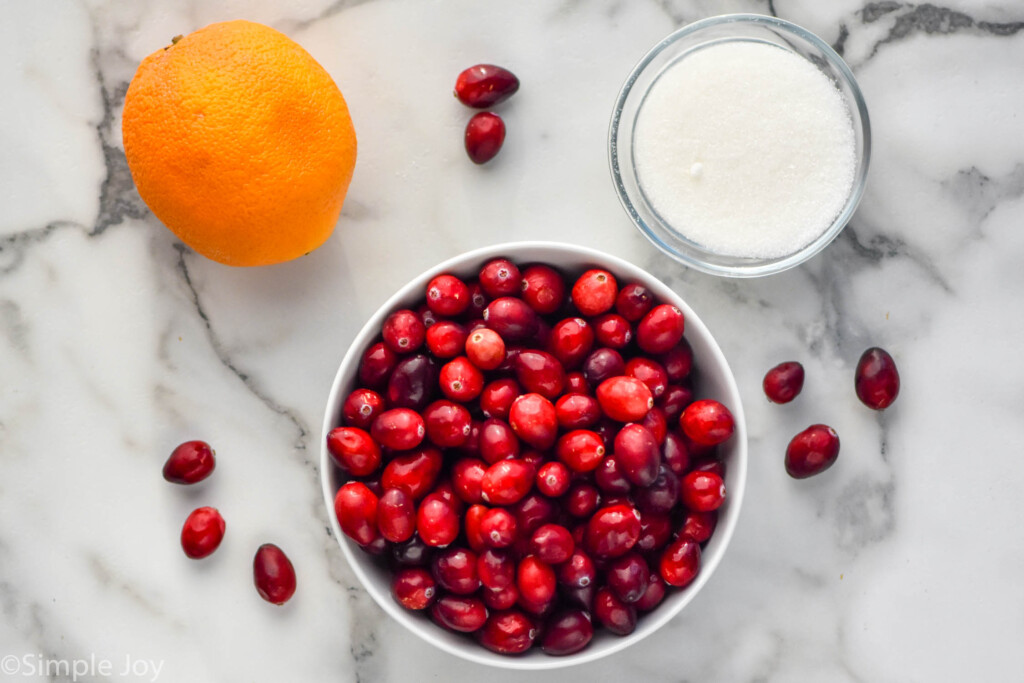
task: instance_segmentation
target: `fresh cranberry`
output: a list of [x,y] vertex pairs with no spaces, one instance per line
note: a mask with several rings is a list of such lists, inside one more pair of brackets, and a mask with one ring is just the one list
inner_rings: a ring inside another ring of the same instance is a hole
[[456,461],[452,467],[451,482],[457,496],[467,504],[474,504],[482,502],[482,479],[488,465],[477,458],[464,457]]
[[569,515],[578,518],[587,518],[595,511],[600,503],[600,493],[596,487],[584,481],[578,481],[570,486],[563,503],[563,507]]
[[633,423],[622,428],[615,437],[614,446],[614,451],[623,473],[633,484],[643,487],[650,486],[657,478],[661,461],[660,449],[655,438],[647,428],[641,425]]
[[525,391],[539,394],[550,400],[559,396],[564,389],[565,373],[561,363],[553,355],[543,351],[535,350],[524,350],[518,355],[515,367],[518,381]]
[[723,462],[713,454],[709,455],[703,455],[697,458],[694,458],[691,464],[691,470],[701,472],[712,473],[723,479],[725,478],[725,466]]
[[371,427],[371,436],[380,445],[393,450],[407,450],[417,447],[423,440],[426,433],[425,423],[422,417],[413,410],[406,408],[394,408],[384,412],[376,419]]
[[632,483],[626,478],[616,454],[610,454],[603,459],[594,471],[594,482],[603,493],[610,494],[628,494],[632,489]]
[[592,559],[583,549],[576,547],[567,561],[557,565],[557,579],[560,584],[572,588],[580,588],[591,586],[596,581],[597,571]]
[[516,435],[523,441],[535,448],[542,450],[548,450],[556,441],[558,430],[558,423],[556,410],[550,400],[537,393],[528,393],[517,397],[510,408],[509,422]]
[[484,552],[488,547],[486,540],[483,534],[481,525],[483,517],[487,512],[489,508],[481,504],[472,504],[465,513],[463,520],[465,535],[467,542],[471,549],[478,553]]
[[430,404],[423,412],[422,416],[424,420],[427,438],[434,444],[442,448],[456,447],[462,445],[469,438],[471,430],[471,416],[468,410],[462,405],[446,400],[439,400]]
[[604,441],[594,431],[579,429],[568,432],[560,437],[556,446],[556,457],[574,472],[581,473],[590,472],[599,466],[606,452]]
[[472,595],[481,585],[477,570],[477,554],[465,548],[447,548],[436,553],[432,559],[431,568],[432,574],[438,585],[447,591],[459,595]]
[[618,349],[626,347],[633,338],[632,325],[623,317],[614,313],[605,313],[594,320],[594,332],[596,340],[601,346]]
[[253,568],[255,586],[260,596],[265,600],[273,604],[281,605],[288,601],[294,594],[296,589],[296,575],[291,561],[279,547],[273,544],[263,544],[258,549],[254,557]]
[[618,292],[617,280],[610,272],[600,269],[592,269],[583,273],[576,281],[572,289],[571,298],[575,306],[584,316],[593,317],[608,311],[614,306]]
[[426,328],[420,316],[412,310],[404,309],[393,312],[387,316],[382,326],[381,333],[385,344],[393,351],[398,354],[404,354],[413,352],[421,346],[425,339]]
[[416,309],[416,313],[420,318],[423,323],[425,328],[428,330],[440,321],[440,317],[430,309],[425,302]]
[[479,273],[479,283],[486,295],[492,299],[508,296],[517,296],[521,288],[521,274],[517,265],[505,258],[497,258],[491,260],[482,267]]
[[225,530],[225,521],[217,509],[210,507],[199,507],[189,514],[182,528],[180,539],[181,545],[188,558],[197,559],[205,558],[214,552],[219,546],[223,538]]
[[454,595],[444,595],[434,602],[430,609],[430,616],[437,623],[450,631],[470,633],[481,629],[487,619],[487,608],[479,598]]
[[526,651],[532,646],[538,635],[537,629],[531,619],[523,613],[515,609],[507,611],[497,612],[488,618],[479,636],[480,643],[489,650],[502,654],[515,655]]
[[383,397],[378,393],[366,388],[358,388],[348,395],[342,407],[342,420],[345,425],[368,430],[376,417],[386,408]]
[[686,441],[677,432],[669,431],[661,448],[663,462],[673,473],[679,476],[689,470],[690,462],[689,452],[686,445]]
[[667,437],[668,427],[668,420],[663,410],[656,405],[644,417],[640,424],[649,430],[654,437],[659,446],[662,445]]
[[521,388],[515,380],[510,378],[504,378],[495,380],[485,385],[479,398],[480,408],[485,417],[508,420],[512,403],[522,392]]
[[657,357],[658,362],[665,368],[670,382],[678,384],[689,376],[693,366],[693,351],[684,336],[676,346]]
[[663,600],[666,594],[666,585],[657,571],[651,571],[648,576],[644,592],[640,599],[634,603],[634,607],[641,612],[649,612],[659,605]]
[[520,442],[512,428],[507,422],[498,418],[490,418],[482,423],[479,438],[479,454],[482,459],[489,464],[493,464],[499,461],[518,456],[520,452]]
[[469,292],[469,304],[463,314],[463,316],[472,321],[474,326],[484,327],[482,316],[490,299],[478,280],[471,280],[466,282]]
[[467,328],[463,325],[454,321],[442,320],[427,329],[425,337],[428,350],[436,357],[442,359],[454,358],[463,352],[468,334]]
[[484,109],[489,108],[507,99],[517,92],[520,84],[516,76],[505,68],[489,64],[478,64],[461,71],[455,83],[454,94],[461,103],[472,108]]
[[168,482],[187,485],[196,483],[203,480],[212,474],[215,466],[215,451],[204,441],[193,440],[182,443],[174,449],[163,467],[163,477]]
[[659,550],[667,544],[674,532],[672,518],[666,514],[656,514],[649,512],[641,512],[641,533],[634,548],[645,553]]
[[413,536],[416,528],[416,508],[411,496],[401,488],[386,489],[378,501],[377,510],[377,522],[379,531],[386,541],[397,543],[406,541]]
[[596,395],[604,414],[613,419],[622,422],[635,422],[641,420],[654,405],[654,401],[651,391],[645,383],[636,377],[618,376],[604,380],[597,388]]
[[348,481],[337,492],[334,505],[337,518],[342,531],[360,545],[368,545],[379,536],[377,515],[378,505],[378,498],[365,484],[355,481]]
[[489,610],[502,611],[507,610],[515,606],[519,599],[518,591],[514,584],[498,589],[484,588],[481,592],[481,596],[485,604]]
[[481,532],[487,545],[492,548],[504,548],[513,544],[516,540],[516,520],[514,514],[503,508],[494,508],[486,512],[481,519]]
[[392,595],[397,602],[407,609],[416,611],[425,609],[431,605],[436,595],[436,586],[435,581],[429,572],[421,568],[413,567],[398,569],[392,578],[391,587]]
[[665,549],[661,556],[659,567],[659,572],[663,580],[669,585],[682,588],[687,585],[698,575],[700,568],[701,553],[699,544],[689,536],[681,535]]
[[620,289],[615,302],[615,310],[629,322],[636,322],[642,319],[651,309],[655,303],[655,298],[648,288],[638,283],[629,283]]
[[658,399],[657,403],[665,413],[666,420],[674,423],[678,421],[683,412],[690,404],[694,402],[693,390],[686,386],[669,384],[662,396]]
[[360,383],[365,387],[376,390],[386,386],[388,378],[398,361],[398,355],[383,342],[377,342],[367,349],[361,360],[358,375]]
[[440,497],[455,509],[456,514],[461,515],[465,507],[463,500],[458,495],[454,487],[449,478],[442,478],[431,493],[430,495]]
[[428,494],[421,503],[417,513],[417,531],[419,535],[427,545],[435,547],[444,547],[454,541],[459,531],[459,518],[454,506],[442,497],[435,494]]
[[516,564],[512,554],[508,550],[489,548],[479,554],[477,561],[477,573],[483,586],[492,589],[500,589],[510,586],[515,582]]
[[521,295],[523,299],[533,310],[542,315],[553,314],[564,305],[566,288],[564,280],[559,272],[549,266],[541,264],[536,264],[528,267],[522,272]]
[[791,402],[801,391],[804,381],[804,367],[798,362],[791,361],[781,363],[768,371],[763,380],[763,389],[768,399],[772,402],[782,404]]
[[651,354],[657,354],[664,353],[676,346],[683,337],[685,325],[684,315],[680,309],[670,304],[661,304],[653,308],[638,324],[636,330],[637,345],[645,352]]
[[336,465],[353,475],[361,477],[369,475],[376,471],[381,463],[381,453],[379,447],[367,431],[354,427],[338,427],[330,431],[327,438],[328,451]]
[[550,619],[544,632],[541,643],[542,650],[549,655],[560,656],[569,655],[580,651],[588,645],[593,636],[593,627],[589,613],[580,609],[572,609],[560,613]]
[[530,338],[537,332],[539,321],[537,313],[525,302],[521,299],[510,297],[501,297],[489,303],[483,317],[488,327],[496,332],[508,343],[515,343],[524,341]]
[[458,356],[447,363],[441,368],[439,381],[441,390],[449,399],[460,402],[468,402],[478,397],[484,386],[484,377],[480,370],[464,356]]
[[431,311],[441,316],[450,317],[458,316],[465,311],[470,302],[468,287],[463,281],[451,274],[442,274],[433,278],[428,284],[426,290],[426,302]]
[[624,375],[625,362],[619,352],[613,349],[605,348],[599,348],[590,353],[584,361],[583,366],[583,373],[590,387],[596,387],[611,378]]
[[818,474],[826,470],[836,462],[839,453],[840,443],[838,435],[835,430],[825,424],[814,424],[795,436],[790,442],[786,450],[785,463],[787,473],[793,478],[802,479]]
[[575,544],[569,530],[563,526],[556,524],[545,524],[535,530],[530,540],[530,550],[541,560],[553,565],[558,565],[570,559],[575,548]]
[[504,121],[496,114],[492,112],[482,112],[473,116],[469,121],[466,127],[464,139],[466,151],[471,160],[477,164],[483,164],[494,158],[500,150],[504,141],[506,132]]
[[883,410],[892,404],[898,396],[900,387],[900,377],[894,361],[891,355],[883,349],[877,347],[873,347],[866,350],[862,355],[857,365],[855,375],[855,388],[857,396],[866,406],[875,410]]
[[555,573],[550,564],[533,555],[528,555],[519,562],[517,569],[517,586],[521,599],[536,605],[542,605],[548,603],[554,598],[556,586],[556,578]]
[[589,395],[591,392],[589,385],[583,372],[579,371],[567,372],[566,379],[566,393]]
[[611,632],[620,636],[628,635],[636,629],[637,615],[635,608],[619,599],[609,587],[605,586],[598,589],[595,596],[593,614],[602,625]]
[[567,491],[571,481],[571,474],[567,467],[560,462],[551,461],[543,464],[537,470],[535,485],[538,491],[544,495],[553,498],[559,497]]
[[552,522],[557,518],[558,510],[554,503],[549,499],[538,493],[531,493],[510,508],[516,516],[518,532],[521,538],[529,538],[535,530],[544,524]]
[[547,454],[532,448],[527,448],[522,451],[520,455],[520,459],[529,464],[535,473],[547,460]]
[[425,544],[419,536],[415,535],[404,542],[391,544],[391,556],[395,563],[400,566],[416,566],[421,567],[427,565],[430,559],[432,552],[431,547]]
[[624,603],[636,603],[643,595],[650,572],[647,562],[636,552],[630,552],[612,561],[608,567],[606,577],[607,584]]
[[402,488],[415,500],[419,500],[433,488],[443,463],[443,457],[441,451],[433,447],[423,447],[412,452],[399,455],[386,464],[381,476],[381,484],[385,490],[391,488]]
[[596,398],[585,394],[569,393],[559,398],[555,405],[557,419],[560,427],[568,430],[589,428],[598,423],[602,415],[600,405]]
[[492,464],[485,473],[481,483],[483,501],[495,505],[510,505],[519,501],[528,493],[532,486],[535,473],[532,467],[521,460],[507,459]]
[[435,397],[437,382],[437,370],[434,360],[424,354],[416,354],[404,358],[397,363],[388,380],[386,392],[387,403],[391,407],[399,407],[421,410]]
[[724,482],[721,477],[714,473],[698,471],[691,471],[685,475],[680,483],[680,496],[683,503],[691,510],[702,512],[710,512],[716,510],[723,504],[726,493]]
[[734,431],[734,419],[730,411],[724,405],[717,401],[709,399],[695,401],[685,409],[680,419],[680,425],[684,433],[696,443],[708,446],[716,445],[725,441],[731,437]]
[[499,334],[488,328],[481,328],[470,333],[465,344],[466,357],[478,368],[485,371],[497,369],[503,362],[506,354],[504,342]]
[[685,517],[680,534],[687,536],[699,543],[703,543],[710,539],[716,526],[717,520],[717,513],[713,512],[709,512],[689,511]]
[[659,468],[657,477],[650,485],[637,491],[635,497],[636,503],[642,514],[652,513],[657,514],[666,514],[671,511],[679,499],[680,491],[680,483],[678,478],[667,466],[663,465]]
[[553,326],[548,342],[549,350],[562,364],[566,368],[574,368],[580,365],[590,352],[593,347],[595,337],[593,328],[587,321],[580,317],[564,318]]
[[586,544],[589,550],[598,557],[611,558],[623,555],[635,545],[640,533],[640,516],[637,510],[627,505],[618,504],[600,508],[588,521],[586,531]]
[[626,363],[624,374],[628,377],[639,379],[647,385],[656,400],[663,395],[668,387],[669,381],[667,372],[664,367],[656,361],[643,357],[635,357]]

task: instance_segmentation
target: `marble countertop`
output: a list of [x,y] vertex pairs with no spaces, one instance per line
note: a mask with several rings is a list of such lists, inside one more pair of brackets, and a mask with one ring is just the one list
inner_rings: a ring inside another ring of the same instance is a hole
[[[748,415],[750,466],[744,509],[728,555],[698,598],[660,632],[618,655],[568,671],[530,674],[531,680],[766,681],[1012,681],[1024,677],[1024,541],[1018,526],[1024,511],[1024,306],[1024,229],[1024,5],[1006,0],[953,0],[941,5],[882,2],[635,0],[476,2],[469,0],[327,0],[190,3],[51,0],[0,4],[0,140],[0,666],[0,681],[72,679],[42,675],[43,661],[95,662],[84,680],[239,681],[513,681],[524,675],[485,668],[435,650],[385,616],[358,584],[328,529],[318,472],[323,407],[338,364],[357,330],[394,289],[438,261],[475,247],[516,239],[559,239],[613,252],[655,273],[699,311],[732,363]],[[659,254],[631,225],[611,189],[605,143],[611,105],[628,71],[650,46],[681,24],[728,10],[774,13],[819,33],[849,60],[868,101],[875,140],[867,192],[851,224],[827,250],[800,268],[769,278],[735,282],[695,273]],[[192,253],[150,214],[133,188],[122,150],[119,115],[127,85],[140,59],[173,37],[215,21],[241,17],[269,24],[300,41],[332,73],[347,97],[359,137],[359,161],[338,229],[325,246],[298,261],[275,267],[233,270]],[[483,61],[509,65],[524,85],[503,110],[510,130],[504,151],[486,168],[469,163],[460,144],[467,113],[449,94],[454,77],[464,66]],[[781,460],[789,436],[818,420],[830,422],[842,436],[841,460],[827,474],[804,482],[787,478]],[[900,366],[904,389],[896,405],[881,415],[862,408],[852,392],[852,369],[865,347],[888,348]],[[300,590],[284,609],[265,604],[252,588],[251,555],[263,541],[280,544],[296,564]],[[159,469],[174,444],[204,438],[219,451],[217,476],[190,491],[164,483]],[[177,537],[187,512],[202,504],[216,504],[228,520],[228,534],[217,554],[199,564],[183,557]],[[805,394],[785,411],[765,402],[759,385],[765,369],[790,358],[807,368]]]

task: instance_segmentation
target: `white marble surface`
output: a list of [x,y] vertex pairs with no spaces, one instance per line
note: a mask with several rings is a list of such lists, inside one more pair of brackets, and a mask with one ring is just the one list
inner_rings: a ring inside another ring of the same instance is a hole
[[[1024,233],[1024,5],[1006,0],[955,0],[940,6],[882,2],[623,0],[489,2],[413,0],[174,2],[4,0],[0,13],[0,488],[0,657],[15,655],[21,670],[5,669],[0,680],[41,680],[39,660],[110,660],[112,669],[78,680],[246,681],[512,681],[524,676],[486,669],[440,653],[388,620],[357,585],[326,525],[317,464],[323,404],[338,362],[364,319],[399,285],[439,260],[473,247],[519,238],[557,238],[615,252],[661,276],[699,311],[730,359],[743,393],[752,439],[748,496],[730,552],[703,593],[664,630],[622,654],[566,672],[530,675],[531,680],[772,681],[1015,681],[1024,677],[1023,539],[1024,363],[1021,358]],[[632,227],[613,194],[604,147],[608,116],[621,81],[648,47],[680,24],[723,11],[773,12],[816,31],[842,51],[860,79],[872,117],[874,144],[868,191],[855,218],[836,243],[803,267],[768,279],[730,282],[689,271],[656,252]],[[356,173],[337,232],[322,249],[290,265],[246,270],[220,266],[188,251],[148,213],[132,186],[121,148],[119,109],[138,60],[173,37],[218,20],[241,17],[270,24],[300,41],[335,76],[350,104],[361,145]],[[469,164],[459,142],[467,113],[449,94],[457,71],[480,60],[508,65],[522,78],[522,91],[504,108],[510,136],[498,160],[483,169]],[[789,436],[815,420],[831,422],[844,443],[838,466],[815,480],[796,482],[782,470],[782,453]],[[852,367],[870,344],[890,349],[903,372],[903,393],[894,407],[880,416],[859,406],[852,391]],[[264,540],[279,543],[297,564],[299,593],[283,610],[261,602],[251,585],[251,556]],[[158,471],[170,448],[186,438],[205,438],[219,450],[218,473],[193,491],[167,485]],[[224,546],[206,562],[187,561],[176,542],[183,517],[199,504],[216,504],[229,522]],[[759,388],[763,371],[783,359],[800,359],[809,375],[803,396],[786,410],[766,403]],[[127,660],[140,675],[121,676]]]

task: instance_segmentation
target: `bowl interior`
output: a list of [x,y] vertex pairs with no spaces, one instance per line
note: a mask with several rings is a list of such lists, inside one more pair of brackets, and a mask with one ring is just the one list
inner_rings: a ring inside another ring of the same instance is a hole
[[[870,125],[866,105],[852,72],[839,55],[827,44],[812,33],[796,25],[774,17],[746,14],[736,14],[714,17],[691,24],[671,34],[650,50],[629,75],[616,102],[609,130],[609,159],[613,181],[622,205],[639,230],[660,249],[678,261],[707,273],[735,277],[751,277],[780,272],[811,258],[831,242],[851,218],[863,193],[870,156]],[[652,207],[639,182],[634,155],[634,134],[639,113],[650,88],[667,69],[693,51],[710,45],[729,41],[751,41],[771,44],[804,57],[830,79],[842,94],[853,123],[857,164],[851,189],[845,204],[830,226],[815,240],[794,253],[776,258],[762,259],[731,256],[714,252],[689,239],[664,220]]]
[[[590,661],[623,649],[656,630],[680,611],[709,579],[728,545],[738,517],[746,479],[746,427],[739,392],[724,355],[701,320],[678,295],[656,278],[626,261],[589,249],[558,243],[531,242],[499,245],[469,252],[445,262],[421,274],[393,295],[368,321],[352,343],[339,368],[326,407],[321,444],[321,467],[323,492],[332,529],[348,561],[366,589],[386,612],[419,636],[443,650],[475,662],[512,669],[550,669]],[[354,387],[362,351],[374,341],[388,312],[420,302],[430,278],[445,272],[471,278],[488,259],[504,256],[519,264],[544,261],[571,276],[591,267],[602,267],[613,273],[621,284],[632,281],[644,283],[660,300],[678,305],[686,317],[686,338],[693,348],[697,396],[719,400],[731,408],[736,422],[735,436],[719,450],[726,465],[727,502],[720,508],[717,529],[702,553],[702,571],[686,589],[669,593],[662,605],[640,619],[635,633],[619,638],[599,629],[589,647],[577,654],[564,657],[545,656],[536,646],[519,658],[493,654],[471,640],[446,631],[433,624],[425,615],[412,613],[399,606],[390,595],[390,576],[385,567],[342,533],[333,510],[333,498],[346,477],[334,466],[326,447],[326,434],[340,423],[342,402]]]

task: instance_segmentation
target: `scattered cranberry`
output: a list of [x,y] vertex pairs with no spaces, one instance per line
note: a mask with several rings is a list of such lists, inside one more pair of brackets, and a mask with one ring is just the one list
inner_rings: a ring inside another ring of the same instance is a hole
[[223,538],[225,530],[225,522],[217,509],[210,507],[201,507],[190,513],[183,526],[180,539],[183,550],[188,557],[194,559],[205,558],[214,552],[219,546]]
[[458,76],[455,84],[454,93],[457,99],[463,104],[470,107],[482,109],[491,107],[507,99],[517,92],[520,84],[516,76],[506,69],[495,65],[485,64],[477,64],[462,71]]
[[258,548],[254,558],[253,568],[255,585],[258,592],[263,599],[273,604],[282,605],[294,595],[296,588],[296,577],[293,565],[289,559],[279,547],[273,544],[264,544]]
[[863,353],[857,365],[855,376],[855,387],[857,396],[866,406],[875,410],[882,410],[890,406],[896,399],[899,393],[900,385],[900,378],[894,361],[891,355],[881,348],[873,347]]
[[193,484],[203,480],[212,474],[215,466],[215,451],[204,441],[193,440],[182,443],[174,449],[163,467],[163,476],[166,481],[178,484]]
[[768,399],[773,403],[782,404],[791,402],[801,391],[804,383],[804,367],[798,362],[790,361],[779,364],[768,371],[763,380],[763,389]]
[[786,450],[785,465],[788,474],[794,478],[803,479],[820,473],[826,470],[834,464],[839,454],[840,442],[837,432],[827,425],[815,424],[795,436],[790,442]]
[[504,121],[496,114],[492,112],[482,112],[473,116],[468,123],[465,132],[465,147],[468,155],[475,164],[483,164],[494,158],[500,150],[503,144],[506,131]]

